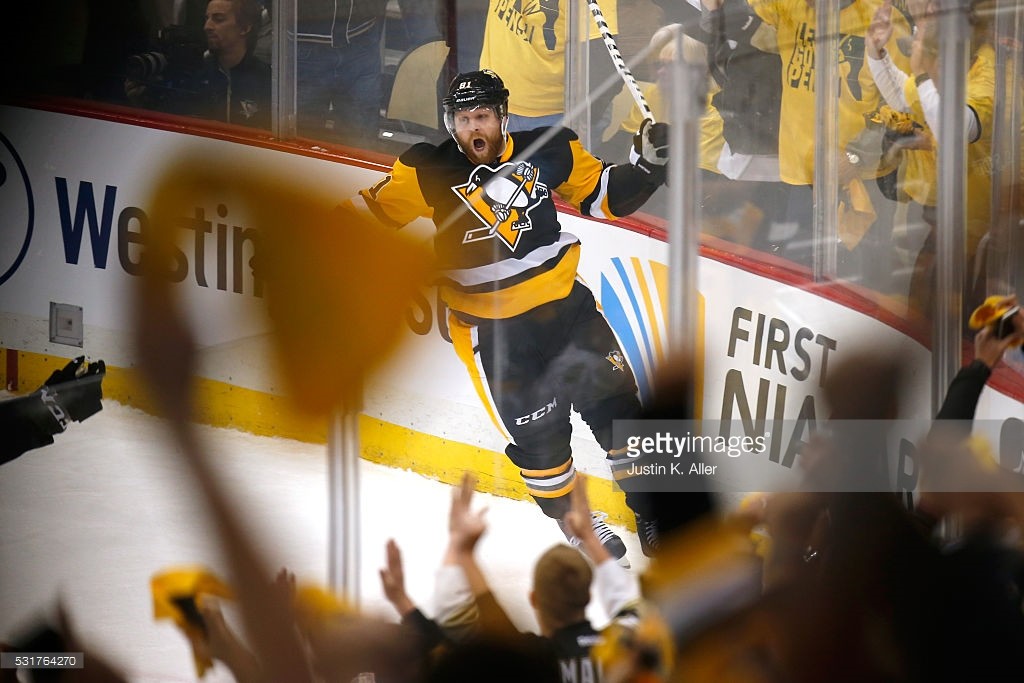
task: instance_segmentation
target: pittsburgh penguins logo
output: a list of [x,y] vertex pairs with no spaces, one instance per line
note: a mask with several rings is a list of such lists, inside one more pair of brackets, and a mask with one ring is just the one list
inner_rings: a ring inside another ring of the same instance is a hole
[[495,169],[482,165],[473,170],[467,183],[452,188],[485,226],[466,231],[463,240],[464,244],[495,238],[499,239],[514,252],[523,232],[532,229],[532,221],[528,213],[549,195],[547,186],[539,181],[539,169],[526,162],[508,162]]

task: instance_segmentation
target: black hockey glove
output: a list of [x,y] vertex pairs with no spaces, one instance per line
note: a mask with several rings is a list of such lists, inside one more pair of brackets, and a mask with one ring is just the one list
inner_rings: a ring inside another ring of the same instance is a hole
[[645,119],[633,139],[633,145],[630,151],[630,163],[648,175],[651,184],[656,185],[666,184],[667,180],[668,146],[669,127],[666,123],[655,123],[649,119]]
[[52,389],[44,393],[58,404],[72,421],[82,421],[102,409],[101,401],[102,395],[101,383],[105,373],[105,363],[101,360],[87,364],[83,355],[70,361],[61,369],[53,372],[40,389],[48,387]]
[[79,356],[66,364],[63,368],[53,371],[43,384],[49,386],[71,381],[88,372],[88,365],[86,364],[84,356]]
[[101,360],[87,365],[83,356],[71,361],[61,369],[54,371],[41,387],[31,394],[0,402],[0,458],[0,464],[13,460],[26,451],[52,444],[54,435],[64,432],[69,421],[81,421],[102,409],[101,401],[102,395],[101,383],[105,373],[105,364]]

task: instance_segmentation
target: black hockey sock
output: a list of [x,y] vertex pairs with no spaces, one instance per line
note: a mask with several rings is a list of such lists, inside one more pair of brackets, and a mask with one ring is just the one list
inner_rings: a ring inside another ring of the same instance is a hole
[[570,509],[570,502],[569,495],[567,494],[556,498],[544,498],[532,496],[545,515],[556,520],[561,520]]

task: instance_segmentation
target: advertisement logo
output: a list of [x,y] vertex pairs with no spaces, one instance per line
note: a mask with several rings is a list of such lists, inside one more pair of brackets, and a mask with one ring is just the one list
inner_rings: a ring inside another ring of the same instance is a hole
[[601,274],[600,300],[604,314],[621,345],[620,362],[624,355],[633,371],[637,383],[641,401],[645,402],[651,397],[655,370],[665,358],[667,352],[668,284],[668,269],[664,264],[635,257],[627,258],[616,257],[611,259],[612,270]]
[[32,236],[34,217],[34,208],[31,188],[28,175],[22,162],[9,140],[0,132],[0,208],[0,275],[0,287],[13,276],[26,256]]

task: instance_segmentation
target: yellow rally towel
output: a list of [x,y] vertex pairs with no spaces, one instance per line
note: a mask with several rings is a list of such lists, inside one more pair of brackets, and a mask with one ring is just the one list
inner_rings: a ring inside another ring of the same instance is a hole
[[996,321],[1013,306],[1013,298],[1009,296],[992,295],[986,298],[983,303],[974,310],[969,319],[969,324],[972,329],[979,330],[987,325]]
[[232,589],[206,568],[199,566],[174,567],[155,575],[151,578],[151,589],[155,619],[171,619],[183,632],[188,639],[192,647],[197,675],[201,678],[213,664],[204,647],[197,649],[197,643],[201,643],[205,638],[205,625],[197,608],[205,594],[232,600],[234,596]]
[[852,251],[860,242],[876,218],[876,213],[864,183],[859,179],[854,179],[847,187],[849,201],[841,200],[838,209],[838,237],[847,249]]
[[671,630],[652,603],[644,603],[636,607],[637,617],[615,620],[602,630],[600,640],[591,649],[591,657],[599,663],[606,679],[623,680],[627,674],[631,683],[663,683],[668,680],[675,667],[675,647]]
[[749,538],[755,554],[763,561],[769,557],[772,546],[772,540],[763,521],[764,511],[767,505],[768,494],[760,492],[753,492],[745,495],[741,500],[738,507],[739,513],[748,517],[752,520],[757,520],[750,529]]
[[988,439],[979,435],[971,435],[967,441],[967,447],[974,458],[977,464],[983,473],[991,475],[999,471],[999,458]]
[[352,615],[356,613],[343,599],[326,589],[312,584],[301,584],[296,587],[295,599],[295,607],[296,619],[301,629],[308,632],[314,631],[329,622],[339,617]]
[[[969,325],[971,329],[978,330],[995,323],[1006,313],[1016,306],[1014,297],[1008,296],[993,295],[986,298],[984,302],[977,308],[972,313],[969,320]],[[1020,341],[1013,346],[1021,346]]]

